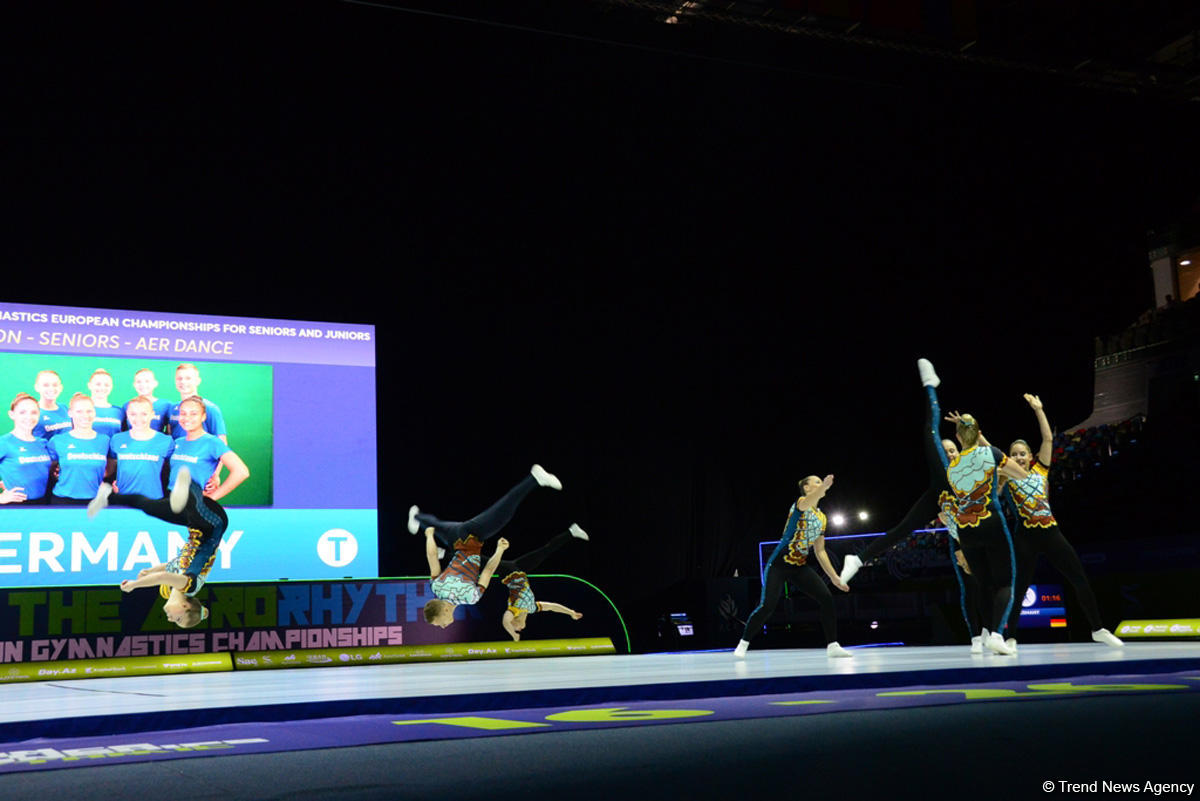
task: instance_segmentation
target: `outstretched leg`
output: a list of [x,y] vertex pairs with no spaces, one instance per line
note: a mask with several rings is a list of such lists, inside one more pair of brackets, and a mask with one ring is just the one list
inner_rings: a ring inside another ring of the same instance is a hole
[[918,362],[926,397],[925,412],[922,429],[922,442],[929,479],[929,486],[899,522],[887,530],[883,536],[875,539],[860,553],[846,557],[840,576],[842,583],[850,581],[862,565],[886,551],[935,518],[939,510],[938,499],[941,492],[948,488],[945,472],[947,460],[939,435],[938,422],[940,411],[936,388],[940,382],[928,361],[923,359]]
[[752,612],[747,621],[741,641],[735,651],[735,655],[740,657],[744,656],[750,642],[762,629],[766,622],[774,612],[786,582],[788,570],[777,564],[771,563],[767,568],[764,578],[764,582],[758,605]]
[[578,526],[573,524],[571,528],[556,535],[539,548],[524,554],[514,559],[501,561],[496,574],[503,576],[515,571],[530,572],[534,570],[548,557],[573,539],[586,539],[586,535]]
[[561,483],[556,476],[547,472],[539,465],[534,465],[530,473],[489,508],[469,519],[461,522],[444,521],[432,515],[420,512],[415,506],[410,509],[409,530],[413,534],[432,526],[435,530],[435,537],[445,545],[452,546],[455,541],[473,535],[481,541],[485,541],[500,531],[512,518],[518,506],[529,493],[538,486],[545,486],[555,489],[561,489]]

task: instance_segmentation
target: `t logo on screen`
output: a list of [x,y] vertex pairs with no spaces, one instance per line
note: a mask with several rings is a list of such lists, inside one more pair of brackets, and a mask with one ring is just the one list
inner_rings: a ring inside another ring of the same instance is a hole
[[353,534],[343,529],[333,529],[322,534],[317,543],[317,551],[320,558],[325,564],[331,567],[342,567],[353,561],[357,555],[358,546],[357,541]]

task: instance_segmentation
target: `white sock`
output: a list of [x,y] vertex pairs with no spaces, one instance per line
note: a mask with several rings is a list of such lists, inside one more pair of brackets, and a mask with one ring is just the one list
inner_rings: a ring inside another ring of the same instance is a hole
[[744,658],[746,654],[749,644],[749,642],[741,639],[734,651],[734,656],[738,658]]
[[588,535],[578,524],[574,523],[568,528],[572,536],[585,541],[590,540]]
[[532,467],[530,472],[540,486],[549,487],[556,490],[561,490],[562,486],[561,481],[554,475],[545,470],[542,466],[535,464]]
[[932,364],[926,358],[918,359],[918,365],[919,375],[923,386],[931,386],[937,388],[940,384],[940,380],[935,371]]
[[1124,647],[1124,642],[1106,629],[1102,628],[1092,632],[1092,639],[1097,642],[1105,644],[1111,647],[1121,648]]
[[863,564],[861,558],[854,554],[850,554],[845,557],[842,570],[839,577],[840,581],[844,584],[848,584]]
[[177,514],[183,511],[185,507],[190,494],[190,486],[191,478],[189,469],[183,466],[178,473],[174,484],[169,495],[169,506],[172,512]]

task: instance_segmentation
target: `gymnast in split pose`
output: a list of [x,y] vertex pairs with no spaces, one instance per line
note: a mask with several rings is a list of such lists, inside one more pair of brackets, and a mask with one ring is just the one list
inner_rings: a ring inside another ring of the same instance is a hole
[[839,579],[848,585],[862,565],[877,557],[922,527],[940,512],[939,496],[950,490],[945,471],[949,461],[945,452],[945,445],[939,434],[940,410],[936,388],[941,384],[931,362],[920,358],[917,363],[920,379],[925,391],[926,400],[922,436],[922,443],[929,479],[927,488],[913,504],[904,517],[881,536],[874,539],[864,550],[857,554],[849,554],[845,557]]
[[833,484],[834,476],[828,475],[823,479],[811,475],[800,482],[801,495],[790,509],[782,538],[766,563],[760,602],[748,618],[743,636],[734,652],[736,657],[744,658],[750,642],[761,630],[774,611],[786,582],[791,581],[795,587],[818,603],[822,628],[827,644],[827,655],[831,657],[852,657],[851,653],[837,643],[836,620],[833,597],[825,583],[810,563],[810,557],[815,554],[817,561],[835,587],[845,592],[849,589],[834,570],[825,549],[824,536],[826,517],[817,505]]
[[979,581],[969,566],[960,544],[952,512],[954,495],[950,490],[946,470],[950,462],[958,458],[958,448],[954,440],[940,438],[939,427],[941,413],[937,390],[941,381],[930,361],[922,358],[917,363],[919,378],[924,389],[926,402],[922,431],[922,443],[928,475],[928,485],[903,518],[859,553],[846,555],[840,575],[842,582],[848,584],[862,566],[906,538],[929,521],[939,521],[946,526],[950,537],[951,557],[960,591],[960,606],[971,640],[973,653],[983,653],[982,643],[988,632],[980,626],[979,606],[980,600]]
[[1048,500],[1048,475],[1053,452],[1053,434],[1040,398],[1027,393],[1024,398],[1033,411],[1038,423],[1041,443],[1035,455],[1024,439],[1015,440],[1010,446],[1009,457],[1030,472],[1026,478],[1008,480],[1007,487],[1010,498],[1016,509],[1019,521],[1013,536],[1016,559],[1015,601],[1009,619],[1007,644],[1015,651],[1017,626],[1020,615],[1020,601],[1029,586],[1039,555],[1043,555],[1071,584],[1091,628],[1093,640],[1114,647],[1123,647],[1124,643],[1102,625],[1097,601],[1076,551],[1061,532]]
[[[463,522],[449,522],[420,511],[416,504],[409,509],[408,530],[413,535],[423,530],[426,538],[425,550],[430,572],[433,597],[424,607],[424,620],[443,629],[453,622],[455,606],[477,604],[499,565],[504,551],[508,546],[507,540],[501,538],[493,555],[484,566],[481,555],[484,542],[499,532],[512,518],[523,499],[538,486],[561,490],[562,484],[556,476],[535,464],[528,475],[485,511]],[[452,549],[452,558],[443,570],[440,561],[446,549]]]

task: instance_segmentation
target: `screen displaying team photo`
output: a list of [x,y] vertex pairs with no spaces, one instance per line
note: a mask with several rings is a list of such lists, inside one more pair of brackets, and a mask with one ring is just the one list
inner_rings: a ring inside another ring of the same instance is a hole
[[[119,502],[125,496],[165,498],[181,468],[228,512],[229,524],[208,579],[213,581],[338,578],[378,574],[374,332],[373,326],[0,303],[0,395],[9,411],[0,433],[0,586],[105,584],[173,558],[187,541],[187,528],[157,520]],[[94,499],[104,483],[114,502],[97,507]]]

